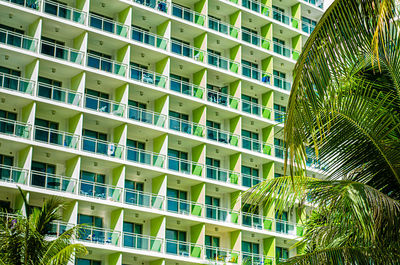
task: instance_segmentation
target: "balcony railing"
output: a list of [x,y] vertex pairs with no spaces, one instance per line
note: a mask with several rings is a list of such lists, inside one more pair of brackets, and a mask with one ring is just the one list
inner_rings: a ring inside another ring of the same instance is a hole
[[291,82],[290,82],[285,79],[275,75],[273,77],[273,83],[274,87],[275,87],[288,91],[292,90],[291,89]]
[[123,247],[149,251],[158,252],[162,252],[164,247],[163,244],[164,240],[163,239],[145,235],[126,232],[123,232],[122,236],[123,238]]
[[259,2],[260,1],[252,0],[242,0],[242,6],[255,12],[266,16],[270,16],[270,12],[271,8],[270,6],[266,6]]
[[190,174],[198,176],[201,176],[204,167],[202,164],[187,160],[174,157],[170,156],[168,156],[168,169],[171,170],[179,172],[185,174]]
[[227,183],[238,184],[240,173],[225,169],[208,165],[206,165],[206,176],[208,179],[212,179]]
[[204,26],[205,20],[205,16],[190,9],[172,3],[172,15],[174,16],[185,20],[199,25]]
[[249,78],[257,80],[263,83],[270,84],[271,74],[268,73],[256,68],[254,68],[250,66],[242,64],[242,75]]
[[172,117],[169,117],[169,128],[173,130],[193,135],[202,137],[204,132],[204,126],[201,125],[190,121],[185,120]]
[[93,227],[94,226],[84,226],[81,230],[81,232],[78,237],[78,239],[84,241],[97,244],[106,245],[111,245],[116,246],[120,245],[120,232],[109,229]]
[[263,180],[262,178],[258,176],[254,176],[242,173],[242,186],[248,187],[252,187],[262,182]]
[[300,52],[292,49],[282,44],[277,42],[273,42],[273,50],[274,52],[283,56],[289,58],[293,60],[297,60],[300,54]]
[[128,118],[138,121],[150,124],[157,126],[164,127],[165,125],[166,117],[167,116],[162,114],[148,110],[136,107],[130,106],[128,108]]
[[28,170],[16,167],[0,164],[0,181],[5,182],[16,183],[23,184],[25,183],[28,176],[29,172]]
[[303,1],[316,6],[322,9],[324,4],[324,0],[303,0]]
[[80,178],[79,183],[79,189],[78,193],[83,196],[88,197],[117,202],[121,202],[122,194],[122,188],[116,187],[116,186],[99,183],[91,181],[81,180]]
[[175,213],[177,213],[185,215],[189,215],[202,216],[203,208],[204,210],[204,205],[199,203],[194,202],[189,200],[179,199],[171,197],[167,197],[167,211]]
[[35,82],[28,79],[22,78],[17,76],[1,73],[0,74],[0,87],[6,89],[20,92],[32,95],[35,86]]
[[159,11],[166,13],[168,12],[169,3],[167,1],[163,0],[131,0],[134,2]]
[[73,105],[78,106],[80,105],[82,95],[79,92],[60,87],[39,82],[38,85],[37,96],[43,98],[49,99],[55,101]]
[[126,158],[127,160],[135,162],[152,166],[163,167],[164,167],[165,156],[158,153],[147,151],[145,150],[132,147],[127,147]]
[[242,212],[242,225],[248,227],[262,230],[263,228],[263,220],[264,220],[263,216],[255,214],[250,213]]
[[143,83],[150,84],[154,85],[158,87],[165,88],[168,77],[158,73],[137,67],[131,65],[130,70],[130,77],[131,79],[139,81]]
[[34,139],[37,141],[53,145],[61,146],[69,148],[76,149],[78,148],[79,139],[79,135],[75,135],[71,133],[60,131],[53,129],[39,126],[35,125],[34,128]]
[[122,158],[125,147],[121,145],[114,143],[101,140],[89,137],[82,136],[82,150],[102,155],[110,157]]
[[84,106],[85,108],[94,110],[99,112],[111,114],[121,117],[124,116],[125,110],[125,105],[121,103],[111,100],[93,96],[88,94],[86,94],[84,98],[85,99]]
[[317,26],[313,25],[312,25],[306,22],[302,21],[302,31],[306,33],[311,34],[315,28]]
[[107,72],[121,76],[125,76],[126,74],[127,69],[127,65],[111,60],[110,60],[106,58],[91,54],[87,54],[87,66],[93,68]]
[[173,40],[171,42],[171,52],[188,58],[194,59],[195,61],[204,62],[204,56],[206,52],[200,49],[191,46],[184,43]]
[[82,24],[85,24],[86,14],[86,13],[81,10],[65,5],[51,1],[47,0],[46,0],[42,3],[44,3],[43,11],[48,14],[49,14],[65,19]]
[[224,57],[208,52],[208,56],[207,60],[208,64],[224,70],[228,70],[237,74],[240,66],[240,63],[234,61]]
[[42,40],[41,43],[41,48],[40,52],[45,55],[55,58],[79,64],[83,64],[84,58],[84,52],[82,52],[78,50],[64,46],[55,44],[47,41]]
[[276,122],[280,122],[281,123],[285,122],[286,113],[285,112],[274,109],[274,119]]
[[36,171],[32,170],[30,174],[30,186],[35,187],[41,188],[53,191],[65,192],[70,193],[75,193],[76,181],[76,180],[64,176],[52,174],[49,173]]
[[271,119],[272,109],[268,108],[267,107],[260,104],[242,99],[242,111],[253,115],[259,116],[264,118]]
[[221,21],[217,19],[210,17],[208,17],[208,28],[219,32],[226,35],[236,38],[238,38],[238,37],[240,30],[240,29],[227,23]]
[[206,259],[218,262],[229,263],[238,263],[238,259],[240,255],[240,251],[237,251],[229,249],[221,248],[222,247],[205,246],[206,252]]
[[65,232],[74,227],[74,225],[66,222],[58,221],[53,221],[50,225],[47,232],[47,235],[55,237],[59,237],[61,235]]
[[234,134],[230,132],[214,128],[210,127],[206,127],[207,140],[208,139],[213,140],[222,143],[229,144],[234,146],[238,146],[239,138],[240,140],[240,135]]
[[239,212],[237,211],[221,207],[206,204],[205,206],[206,210],[206,218],[208,219],[225,222],[231,223],[238,224],[239,218]]
[[2,29],[0,29],[0,43],[27,50],[35,52],[37,49],[38,44],[38,40],[29,36],[24,35],[14,32]]
[[243,264],[250,265],[261,265],[259,264],[272,265],[274,260],[274,258],[273,257],[269,257],[261,254],[245,252],[242,252],[242,260]]
[[298,29],[299,27],[300,21],[297,19],[286,15],[282,12],[279,10],[273,9],[273,18],[278,21],[282,23],[287,25],[291,25],[294,28]]
[[128,36],[129,27],[128,26],[110,19],[109,19],[99,16],[93,14],[89,14],[89,24],[91,27],[99,29],[109,33],[115,34],[119,36],[126,37]]
[[240,98],[239,98],[223,93],[209,89],[207,89],[207,100],[210,102],[225,106],[228,106],[234,109],[238,109],[239,101],[240,103]]
[[132,27],[131,33],[132,33],[131,39],[154,47],[156,47],[165,50],[167,49],[168,39],[158,35],[143,30],[138,28]]
[[269,155],[271,155],[272,145],[261,141],[256,139],[252,139],[247,137],[242,136],[242,147],[245,149],[251,150],[252,151]]
[[158,209],[159,210],[163,209],[164,205],[164,202],[165,198],[156,194],[144,192],[126,188],[124,188],[124,203],[136,206]]
[[295,236],[297,235],[296,226],[296,224],[291,222],[286,221],[277,219],[275,219],[275,231],[278,233],[286,234],[290,235]]
[[0,118],[0,134],[4,134],[13,136],[18,137],[26,138],[30,138],[31,132],[31,125],[24,123],[8,119]]
[[170,89],[177,92],[194,97],[199,98],[203,98],[204,90],[205,89],[201,87],[187,82],[172,78],[170,80]]
[[198,244],[182,241],[167,239],[166,240],[166,254],[169,254],[181,256],[185,257],[202,258],[203,246]]
[[242,40],[253,45],[266,49],[270,49],[271,41],[264,38],[258,35],[248,31],[244,30],[242,30]]
[[37,10],[39,9],[40,0],[1,0],[3,1],[11,3],[20,5],[21,6]]

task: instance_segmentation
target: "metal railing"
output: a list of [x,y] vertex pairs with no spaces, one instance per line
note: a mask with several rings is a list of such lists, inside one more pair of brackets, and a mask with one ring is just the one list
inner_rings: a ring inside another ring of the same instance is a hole
[[203,246],[201,245],[189,242],[182,241],[169,239],[166,239],[165,253],[175,255],[186,257],[198,258],[202,258]]
[[208,179],[212,179],[217,180],[223,182],[234,184],[238,184],[239,180],[240,173],[226,169],[221,168],[208,165],[206,165],[206,176]]
[[118,231],[110,230],[112,229],[101,228],[90,226],[83,226],[79,235],[78,236],[78,240],[84,241],[97,244],[106,245],[112,245],[116,246],[120,245],[120,241],[121,233]]
[[158,252],[162,252],[164,248],[164,239],[140,234],[126,232],[122,232],[122,246],[128,248]]
[[284,159],[285,152],[285,148],[281,146],[277,145],[274,145],[275,157],[279,158]]
[[130,77],[131,79],[139,81],[143,83],[155,85],[155,86],[165,88],[168,77],[164,75],[145,69],[134,66],[130,66]]
[[286,15],[282,12],[280,10],[274,9],[273,10],[272,15],[273,19],[274,19],[284,24],[289,25],[297,29],[299,28],[300,22],[299,20],[290,16]]
[[31,169],[30,176],[30,181],[29,185],[33,187],[43,188],[49,190],[62,192],[75,193],[76,181],[76,180],[64,176],[43,172],[32,170]]
[[131,31],[132,35],[131,36],[132,40],[134,40],[148,45],[166,50],[167,48],[168,43],[168,39],[150,32],[134,27],[132,27]]
[[103,31],[118,35],[123,37],[127,37],[128,35],[129,28],[128,26],[110,19],[109,19],[90,13],[89,16],[89,26],[99,29]]
[[87,197],[96,198],[104,200],[107,200],[115,202],[121,202],[122,194],[122,188],[111,185],[90,181],[80,179],[79,181],[78,188],[78,194]]
[[35,52],[36,51],[37,51],[38,44],[38,40],[29,36],[28,36],[14,32],[2,29],[0,29],[0,43],[31,51]]
[[51,57],[72,62],[72,63],[83,64],[84,58],[85,53],[81,51],[68,47],[49,42],[47,41],[41,40],[41,46],[40,53]]
[[269,257],[261,254],[245,252],[242,252],[242,263],[248,265],[273,264],[274,258],[275,257]]
[[171,52],[182,56],[190,58],[196,60],[194,61],[204,62],[204,56],[206,53],[206,51],[200,49],[175,40],[171,40]]
[[113,115],[121,117],[124,116],[125,110],[125,104],[119,103],[119,102],[108,99],[98,97],[87,94],[85,94],[84,99],[84,106],[85,108],[94,110],[99,112],[112,114]]
[[176,157],[168,156],[167,160],[168,162],[168,169],[171,170],[179,172],[185,174],[190,174],[194,175],[201,176],[203,171],[204,165],[203,165],[199,163],[183,159],[178,158]]
[[273,78],[273,86],[284,90],[289,91],[291,90],[291,82],[281,77],[274,75]]
[[88,53],[87,56],[87,66],[93,68],[107,72],[121,76],[125,76],[128,68],[125,64],[115,61],[102,57],[92,54]]
[[263,71],[259,69],[243,64],[242,65],[242,75],[249,78],[257,80],[263,83],[270,84],[271,74]]
[[82,94],[76,91],[56,86],[39,82],[38,84],[38,88],[36,94],[39,97],[49,99],[60,102],[77,106],[79,106],[81,101],[82,95]]
[[18,137],[26,138],[30,138],[31,132],[31,125],[26,123],[16,121],[8,119],[0,118],[0,134],[4,134],[13,136]]
[[35,82],[28,79],[23,78],[16,76],[3,73],[0,73],[0,87],[6,89],[20,92],[25,93],[32,95],[35,86]]
[[277,42],[273,42],[273,51],[278,54],[291,59],[293,60],[297,60],[298,56],[299,56],[300,52],[286,46],[282,44]]
[[249,187],[249,188],[254,186],[262,182],[263,180],[262,178],[258,176],[254,176],[242,173],[242,186]]
[[166,119],[166,115],[165,115],[145,109],[132,106],[128,106],[128,118],[138,121],[150,124],[157,126],[164,127],[165,125]]
[[74,224],[70,224],[66,222],[60,221],[56,220],[58,221],[53,221],[53,222],[49,224],[49,227],[46,235],[49,236],[58,237],[68,230],[74,227]]
[[251,213],[241,212],[242,218],[242,225],[248,227],[262,230],[263,228],[263,223],[264,217],[260,215]]
[[163,0],[132,0],[132,2],[140,4],[150,8],[155,9],[162,12],[166,13],[168,12],[169,4],[167,1]]
[[148,208],[152,208],[160,210],[164,208],[164,202],[165,198],[166,197],[155,194],[126,188],[124,188],[124,203],[136,206],[144,207]]
[[231,36],[237,39],[240,31],[240,29],[234,26],[229,24],[230,23],[223,22],[220,20],[210,17],[208,17],[208,28],[219,32],[223,34]]
[[127,146],[126,158],[127,160],[143,164],[160,167],[164,167],[165,157],[165,155],[145,150]]
[[274,109],[274,120],[277,122],[281,122],[279,123],[285,122],[286,112],[285,112],[278,110]]
[[172,3],[172,15],[175,17],[177,17],[193,23],[198,24],[202,26],[204,26],[205,20],[205,16],[192,10],[176,4]]
[[246,149],[260,153],[271,155],[271,152],[273,147],[272,145],[265,142],[263,142],[257,139],[253,139],[246,137],[242,136],[242,146],[245,150]]
[[219,129],[218,129],[211,127],[206,127],[206,131],[207,139],[213,140],[222,143],[229,144],[234,146],[238,146],[238,143],[240,139],[240,135],[235,134],[230,132]]
[[275,219],[275,232],[295,236],[297,235],[296,227],[297,227],[296,223],[294,223],[278,219]]
[[303,0],[303,1],[308,3],[312,5],[314,5],[322,9],[324,4],[324,0]]
[[110,157],[122,158],[123,156],[124,151],[125,147],[121,145],[115,143],[109,142],[94,138],[83,136],[82,139],[82,150]]
[[81,10],[62,4],[47,0],[43,0],[43,12],[65,19],[82,24],[85,24],[86,17],[86,13]]
[[207,246],[205,246],[205,255],[207,260],[211,260],[219,262],[236,263],[238,263],[238,259],[240,255],[240,251],[233,250],[219,247]]
[[315,28],[316,26],[317,25],[312,25],[309,23],[302,21],[302,31],[306,33],[311,34]]
[[242,0],[242,6],[255,12],[266,16],[270,16],[270,12],[272,8],[271,6],[267,6],[262,4],[261,2],[254,0]]
[[25,169],[12,166],[4,165],[5,164],[0,164],[0,181],[5,182],[16,183],[25,184],[26,181],[29,173],[29,171]]
[[258,35],[246,30],[242,29],[242,40],[246,42],[261,48],[268,49],[270,48],[271,41]]
[[210,102],[225,106],[228,106],[234,109],[238,109],[238,106],[240,102],[240,98],[239,98],[223,93],[209,89],[207,89],[207,100]]
[[169,128],[173,130],[185,133],[202,137],[204,132],[204,126],[193,122],[169,116]]
[[173,91],[179,92],[179,93],[191,96],[193,97],[202,98],[204,93],[204,88],[201,87],[188,82],[172,78],[170,78],[170,89]]
[[35,125],[34,128],[34,139],[37,141],[53,145],[61,146],[69,148],[76,149],[78,148],[79,139],[79,135],[74,135],[76,134],[61,131],[45,127]]
[[207,53],[207,60],[208,64],[222,69],[231,71],[235,73],[237,73],[239,69],[240,65],[240,63],[234,61],[224,57],[208,52]]
[[205,206],[206,212],[205,216],[207,220],[208,219],[225,222],[231,223],[235,223],[237,224],[239,220],[238,221],[239,215],[239,211],[232,210],[227,208],[220,207],[206,204]]
[[269,119],[271,118],[272,111],[273,110],[269,108],[260,104],[242,99],[242,111],[250,114],[262,117]]
[[180,199],[166,196],[167,205],[166,210],[170,212],[179,213],[179,214],[201,216],[204,208],[204,205],[200,203],[195,202],[188,200]]

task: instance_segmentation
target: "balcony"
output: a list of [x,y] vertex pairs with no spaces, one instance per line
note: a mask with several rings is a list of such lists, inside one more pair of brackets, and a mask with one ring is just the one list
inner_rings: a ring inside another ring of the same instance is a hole
[[287,46],[281,44],[277,42],[273,42],[273,51],[278,54],[291,59],[293,60],[297,60],[300,54],[300,52],[287,47]]
[[269,119],[271,119],[272,109],[266,107],[260,104],[242,99],[242,111],[250,114],[253,115]]
[[136,249],[141,250],[156,252],[162,252],[164,248],[163,242],[165,241],[162,238],[158,238],[145,235],[132,233],[124,232],[123,231],[122,237],[123,243],[123,247]]
[[242,186],[247,187],[252,187],[262,182],[264,180],[261,177],[255,176],[244,174],[242,172]]
[[279,10],[273,9],[273,19],[274,19],[284,24],[292,26],[294,28],[298,29],[300,23],[298,19],[285,15],[284,13]]
[[248,227],[262,230],[263,228],[263,223],[264,217],[260,215],[250,213],[242,212],[242,225]]
[[172,3],[172,15],[175,17],[177,17],[185,20],[199,25],[204,26],[205,20],[205,16],[192,10],[176,4]]
[[204,126],[201,125],[190,121],[185,120],[172,117],[169,117],[169,128],[172,130],[178,131],[184,133],[193,135],[203,137],[204,130]]
[[128,118],[134,120],[153,125],[161,127],[165,126],[166,119],[166,115],[140,108],[131,106],[129,106],[128,109]]
[[130,78],[146,84],[150,84],[154,85],[158,87],[165,88],[168,77],[149,70],[140,68],[135,66],[131,66],[130,69]]
[[242,260],[243,264],[252,265],[260,265],[258,264],[272,265],[274,260],[274,258],[273,257],[269,257],[261,254],[245,252],[242,252]]
[[229,144],[233,146],[238,146],[240,135],[234,134],[230,132],[214,128],[210,127],[206,127],[206,129],[207,139],[208,139],[222,143],[227,144]]
[[48,190],[54,191],[71,193],[75,193],[76,181],[77,180],[72,179],[69,177],[42,172],[36,171],[31,171],[30,176],[30,181],[29,185],[33,187],[42,188]]
[[135,3],[139,3],[137,4],[143,5],[150,8],[160,11],[167,14],[169,5],[165,0],[131,0]]
[[15,91],[32,95],[35,86],[35,82],[28,79],[22,78],[17,76],[1,73],[0,74],[0,88],[3,88],[8,90]]
[[264,38],[258,35],[248,31],[244,30],[242,30],[242,40],[248,43],[264,49],[269,49],[271,44],[271,41]]
[[324,1],[322,0],[303,0],[303,1],[316,6],[322,9],[323,9]]
[[86,94],[84,98],[84,107],[88,109],[94,110],[98,112],[110,114],[121,117],[123,117],[125,112],[125,105],[121,103],[111,100],[98,97]]
[[206,167],[206,177],[209,179],[217,180],[222,182],[234,184],[238,184],[239,177],[240,173],[225,169],[208,165]]
[[47,231],[49,236],[58,237],[67,231],[75,226],[74,224],[69,224],[65,222],[59,221],[52,221],[54,222],[50,223],[49,230]]
[[85,226],[81,229],[81,233],[78,236],[78,240],[102,245],[109,245],[116,246],[120,245],[120,232],[109,229],[101,228],[90,226]]
[[204,56],[206,52],[200,49],[191,46],[181,42],[173,40],[171,40],[171,52],[175,54],[195,60],[195,61],[204,62]]
[[102,57],[92,54],[88,54],[87,57],[87,66],[91,68],[97,69],[102,71],[125,77],[127,69],[127,65]]
[[165,156],[160,154],[140,149],[131,147],[127,147],[126,159],[129,161],[136,162],[142,164],[164,168]]
[[159,48],[165,50],[167,49],[168,39],[149,32],[143,30],[138,28],[132,27],[131,33],[132,33],[131,37],[132,39],[141,43],[149,45],[153,47]]
[[242,135],[242,147],[245,149],[260,153],[264,154],[271,155],[272,145],[264,142],[262,142],[256,139],[252,139],[247,137],[243,137]]
[[131,189],[124,188],[124,203],[131,205],[142,207],[158,209],[159,210],[163,209],[164,205],[164,202],[165,198],[156,194],[139,191]]
[[297,232],[297,225],[294,223],[282,220],[276,219],[275,222],[275,231],[278,233],[280,233],[295,236],[301,236],[303,231],[301,226],[298,227],[299,228]]
[[271,74],[250,66],[242,64],[242,75],[251,79],[253,79],[259,81],[263,83],[270,84]]
[[238,263],[238,259],[240,255],[240,251],[236,251],[234,250],[217,247],[209,246],[205,246],[206,254],[206,259],[209,260],[217,262],[228,263]]
[[170,89],[179,93],[202,99],[203,97],[204,92],[204,88],[201,87],[187,82],[172,78],[170,78]]
[[2,29],[0,29],[0,44],[3,44],[30,51],[35,52],[37,51],[38,44],[38,40],[29,36],[24,35],[14,32]]
[[239,213],[240,212],[229,209],[221,207],[210,205],[206,205],[206,218],[212,220],[230,223],[238,224]]
[[266,6],[257,1],[253,0],[242,0],[242,6],[255,12],[265,16],[270,16],[270,12],[271,8],[270,6]]
[[211,29],[226,35],[236,38],[238,38],[238,37],[240,30],[239,28],[233,26],[228,23],[223,22],[217,19],[210,17],[208,17],[208,25],[209,29]]
[[41,46],[40,53],[57,59],[64,60],[69,62],[76,63],[82,65],[84,60],[84,57],[85,53],[71,48],[60,45],[55,44],[47,41],[41,41]]
[[129,28],[128,26],[110,19],[109,19],[99,16],[93,14],[89,14],[89,26],[103,31],[123,37],[127,37],[128,35]]
[[29,172],[28,170],[16,167],[0,164],[0,181],[5,182],[14,183],[25,184],[26,180],[28,176]]
[[187,160],[181,159],[176,157],[168,156],[168,169],[170,170],[179,172],[185,174],[200,176],[202,176],[203,167],[204,167],[202,164]]
[[209,65],[211,65],[224,70],[228,70],[235,73],[238,73],[238,70],[240,66],[240,63],[234,61],[224,57],[208,52],[208,58],[207,60]]
[[79,135],[75,135],[71,133],[56,130],[49,128],[38,126],[34,126],[34,139],[37,141],[52,145],[60,146],[73,149],[78,149],[79,137]]
[[79,180],[78,191],[79,195],[81,195],[87,197],[99,199],[112,201],[115,202],[121,202],[122,194],[122,188],[121,188],[114,186],[96,182],[83,180]]
[[86,17],[86,13],[80,10],[58,3],[51,1],[46,0],[42,3],[44,4],[43,8],[43,12],[74,22],[82,24],[85,24]]
[[203,246],[201,245],[188,242],[175,240],[167,239],[166,240],[166,254],[170,254],[179,256],[188,257],[201,258],[201,254],[203,251]]
[[291,90],[291,82],[290,82],[285,79],[275,75],[273,77],[273,86],[284,90],[289,91]]
[[204,205],[199,203],[194,202],[189,200],[179,199],[171,197],[167,197],[167,211],[180,214],[187,215],[201,216],[204,208]]
[[277,122],[281,123],[285,122],[286,113],[278,110],[274,109],[274,120]]
[[208,89],[207,90],[207,100],[210,102],[215,103],[219,105],[225,106],[229,106],[229,107],[234,109],[238,109],[238,107],[240,100],[239,98],[223,93],[216,91]]
[[311,34],[315,28],[317,26],[313,25],[312,25],[306,22],[302,21],[302,31],[308,34]]
[[89,137],[82,136],[82,150],[85,151],[109,157],[113,157],[117,158],[122,159],[125,147],[121,145],[114,143],[101,140]]
[[0,118],[0,134],[4,134],[17,137],[26,138],[30,138],[31,132],[31,125],[24,123],[8,119]]
[[275,152],[275,157],[279,158],[284,159],[285,153],[285,148],[281,146],[276,145],[274,146]]
[[38,83],[38,85],[37,96],[43,98],[67,104],[75,105],[76,106],[80,106],[81,99],[82,97],[81,93],[75,91],[60,87],[43,83]]
[[20,5],[21,6],[37,10],[39,9],[39,5],[40,1],[38,0],[1,0],[3,1],[11,3]]

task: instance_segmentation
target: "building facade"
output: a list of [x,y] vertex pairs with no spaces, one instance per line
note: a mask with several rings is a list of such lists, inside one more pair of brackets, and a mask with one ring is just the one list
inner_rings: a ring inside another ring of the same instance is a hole
[[[303,45],[323,13],[322,1],[311,0],[201,0],[197,2],[186,0],[163,1],[159,0],[52,0],[0,0],[0,207],[11,213],[24,209],[24,204],[18,195],[17,186],[27,191],[30,204],[40,208],[48,196],[60,196],[68,205],[60,214],[63,219],[54,224],[51,231],[55,236],[73,224],[87,224],[78,240],[90,250],[86,257],[76,257],[75,265],[110,265],[135,264],[152,265],[215,264],[277,264],[279,260],[294,256],[299,250],[291,247],[303,231],[299,217],[292,208],[277,216],[274,209],[257,209],[257,213],[250,213],[241,201],[240,194],[265,179],[283,175],[283,159],[282,124],[292,80],[292,71]],[[319,171],[310,159],[310,174],[317,175]]]

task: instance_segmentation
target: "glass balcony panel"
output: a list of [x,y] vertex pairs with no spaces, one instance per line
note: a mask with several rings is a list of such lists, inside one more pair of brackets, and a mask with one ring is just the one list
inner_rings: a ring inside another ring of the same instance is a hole
[[123,246],[128,248],[132,248],[142,250],[146,250],[150,251],[161,252],[162,251],[163,239],[140,234],[131,233],[125,232],[123,232]]
[[106,200],[120,202],[121,200],[122,192],[122,188],[110,185],[106,185],[106,184],[89,181],[83,180],[79,180],[79,194],[83,196],[89,197]]
[[62,4],[46,0],[42,3],[44,3],[43,11],[48,14],[49,14],[75,22],[82,24],[84,24],[85,23],[86,13],[82,11]]
[[21,168],[9,166],[1,164],[0,165],[0,181],[7,182],[17,183],[24,184],[28,176],[28,170],[27,170]]
[[1,118],[0,119],[0,133],[1,133],[18,137],[26,138],[30,138],[31,126],[28,124],[24,124],[26,123],[19,122],[12,120]]
[[217,263],[221,262],[225,264],[227,263],[229,264],[238,262],[238,258],[240,254],[240,252],[228,249],[226,249],[218,247],[209,246],[205,246],[205,258],[208,260],[216,261],[216,263]]
[[93,68],[107,72],[121,76],[125,76],[127,68],[128,67],[124,64],[102,57],[97,56],[92,54],[88,54],[87,59],[87,66]]
[[164,197],[160,196],[156,194],[148,193],[131,189],[124,188],[124,201],[125,203],[133,205],[142,207],[151,208],[162,209],[163,207],[164,201]]
[[284,90],[289,91],[291,90],[291,82],[290,82],[283,78],[274,75],[273,78],[274,82],[274,86],[276,87]]
[[163,167],[165,157],[163,155],[156,153],[144,150],[131,147],[127,147],[127,160],[153,166]]
[[0,43],[31,51],[36,51],[38,42],[37,39],[35,39],[29,36],[24,35],[14,32],[2,29],[0,29]]
[[165,87],[168,77],[148,70],[133,66],[131,66],[130,71],[130,78],[147,84],[153,84],[156,86],[165,88]]
[[86,94],[85,97],[85,102],[84,104],[85,108],[91,109],[100,112],[107,113],[122,117],[124,115],[125,109],[125,105],[118,102]]
[[114,143],[108,142],[93,138],[87,137],[83,136],[85,137],[82,137],[82,150],[98,154],[103,155],[110,157],[122,158],[122,155],[124,151],[124,146]]
[[80,104],[81,98],[81,94],[75,91],[55,86],[50,85],[43,83],[39,83],[38,86],[37,96],[44,98],[50,99],[56,101],[74,105],[79,106]]
[[23,93],[32,94],[35,84],[34,82],[17,76],[1,73],[0,74],[0,88],[17,91]]
[[104,31],[110,33],[118,35],[123,37],[127,37],[128,33],[128,26],[106,18],[92,14],[90,14],[89,17],[89,24],[90,26]]
[[44,172],[35,171],[31,171],[31,181],[30,185],[32,186],[56,191],[73,193],[75,192],[76,180],[72,179],[68,177],[52,174]]
[[148,110],[135,107],[131,106],[129,106],[128,113],[128,117],[131,119],[158,126],[163,127],[164,127],[166,119],[166,116],[159,113],[153,112]]
[[67,47],[59,45],[57,45],[53,43],[41,40],[41,53],[58,59],[69,61],[75,63],[81,64],[83,63],[84,53],[80,51]]
[[3,0],[3,1],[12,3],[17,4],[21,6],[22,6],[33,9],[38,10],[39,8],[40,1],[38,0]]
[[120,232],[108,229],[100,228],[89,226],[84,226],[81,230],[81,232],[78,237],[79,240],[86,241],[93,243],[104,245],[111,245],[118,246],[119,244],[120,236]]
[[79,136],[69,133],[56,130],[44,127],[39,126],[35,126],[34,135],[34,139],[37,141],[60,146],[76,149],[77,149],[79,140]]

